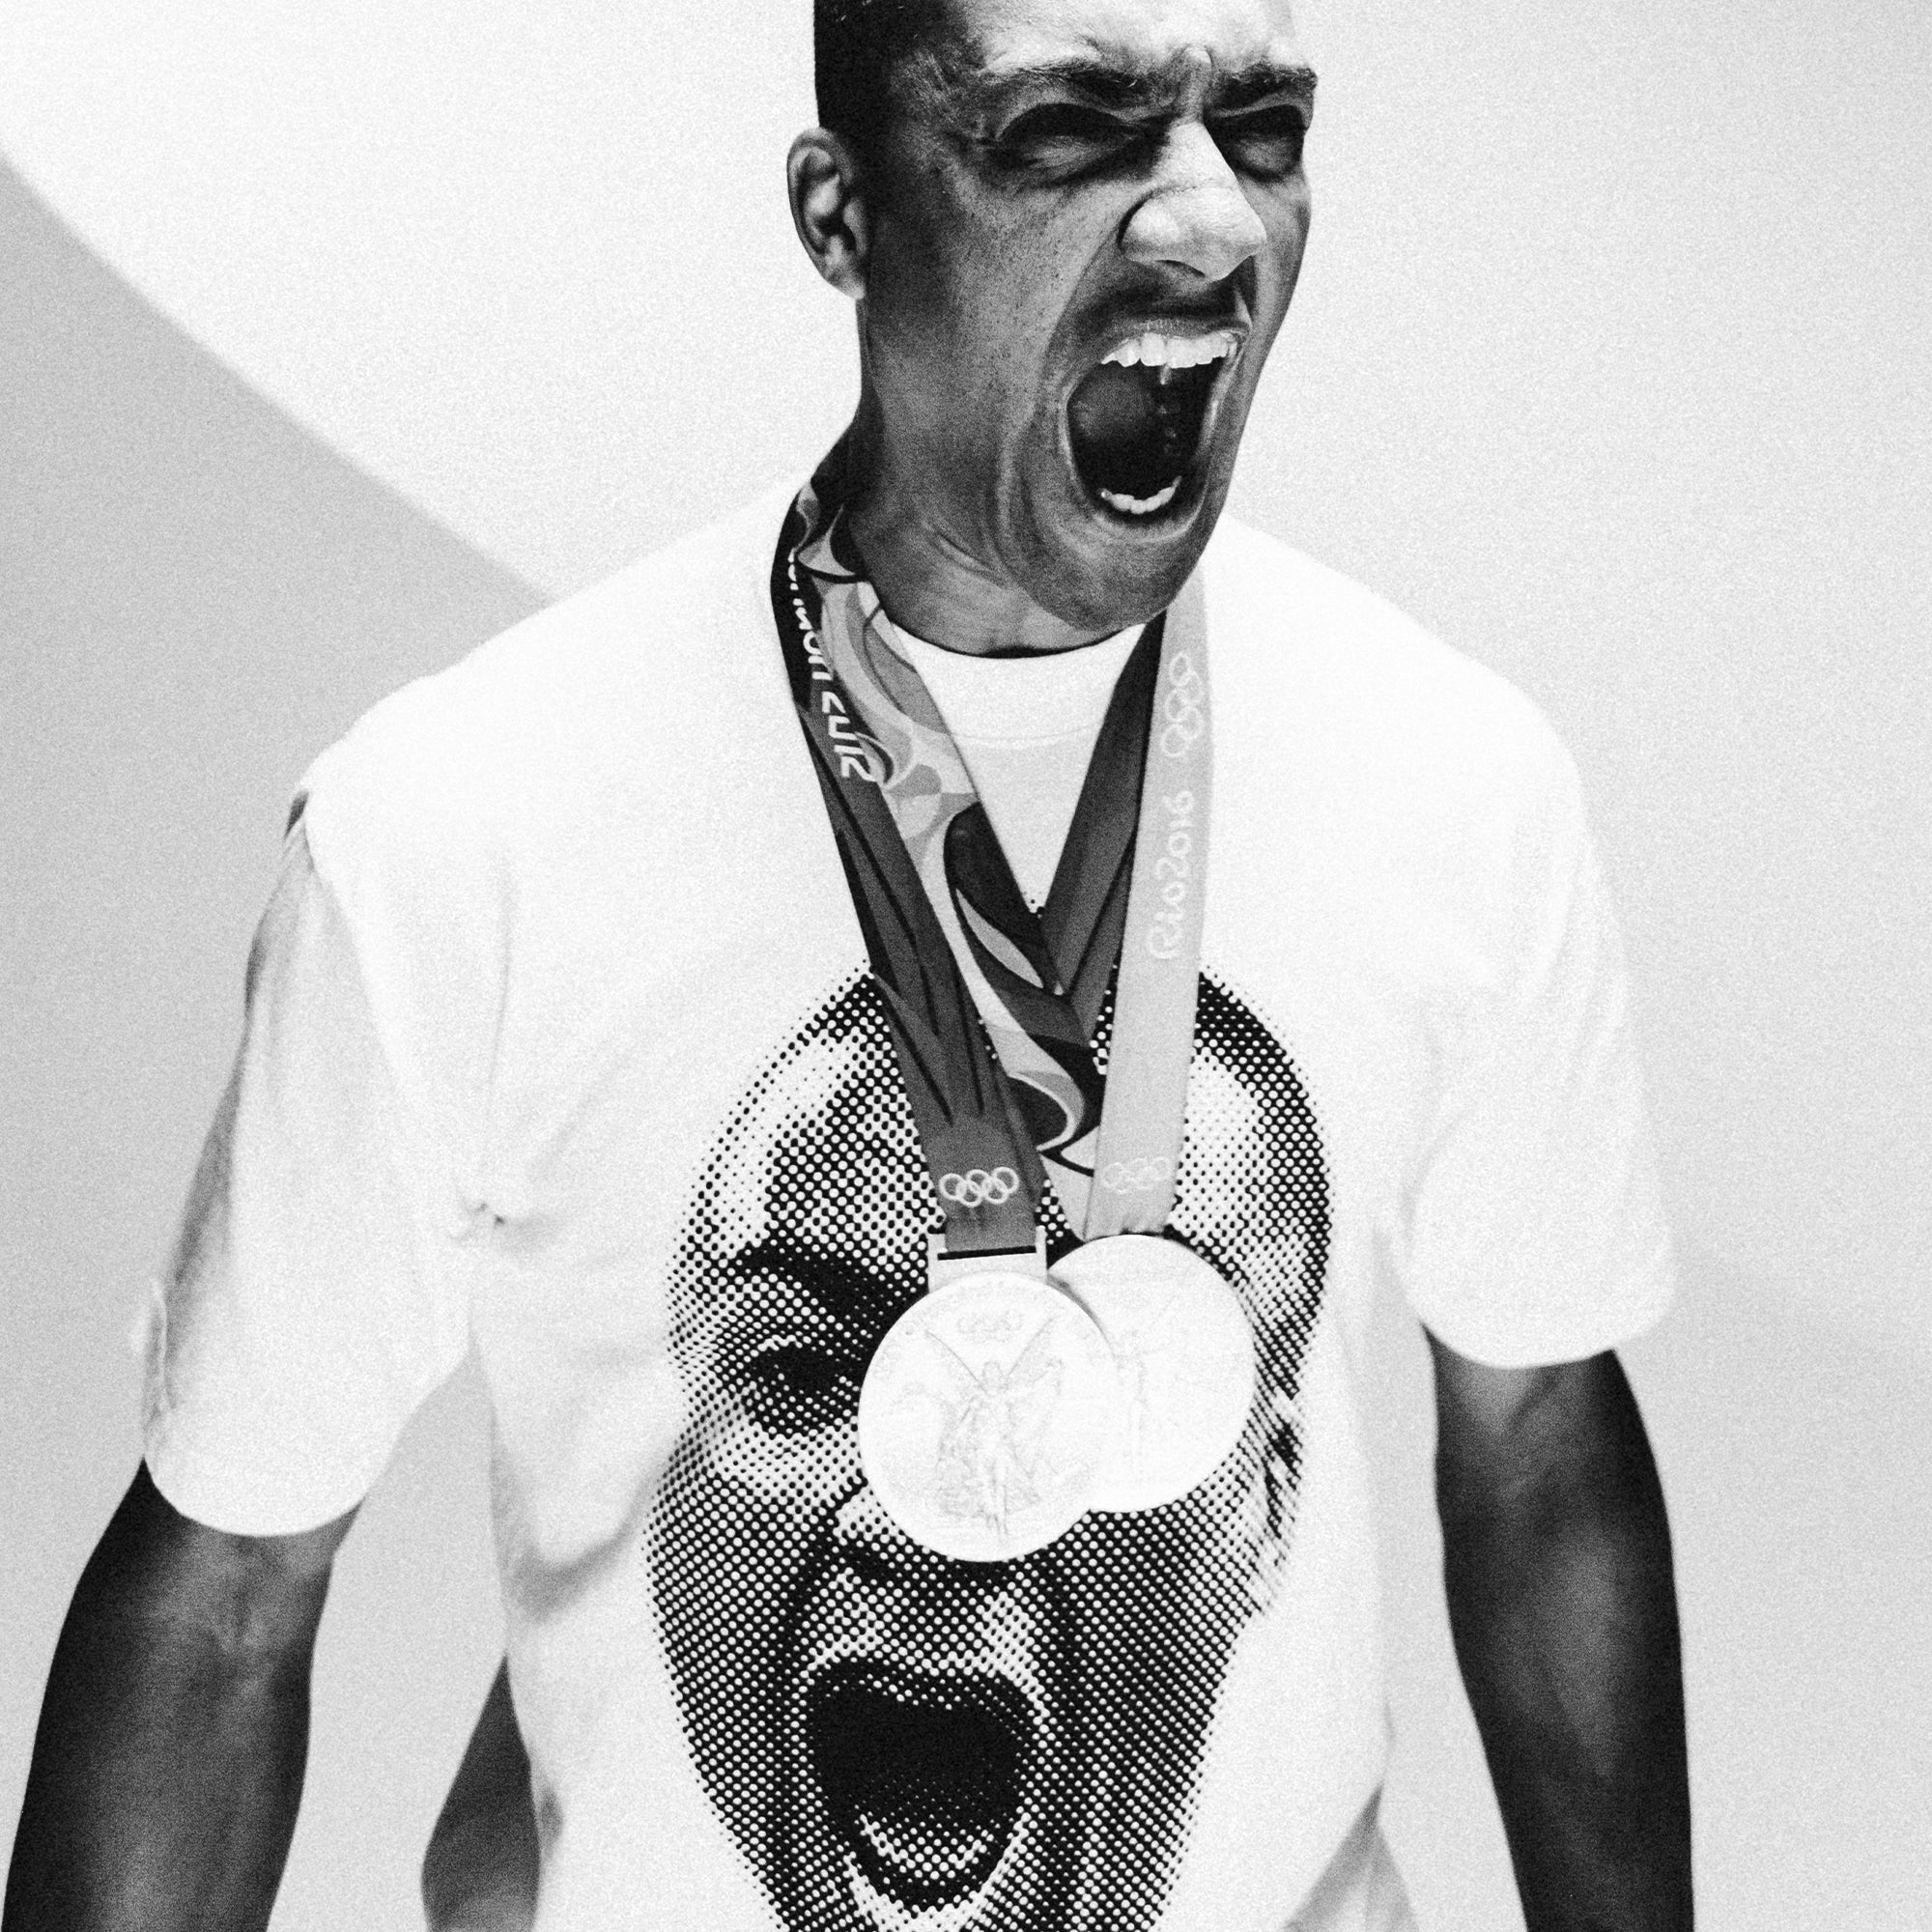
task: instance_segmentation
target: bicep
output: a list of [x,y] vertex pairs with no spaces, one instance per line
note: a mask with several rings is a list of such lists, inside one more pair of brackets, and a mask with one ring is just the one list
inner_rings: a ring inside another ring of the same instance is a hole
[[183,1515],[160,1493],[142,1465],[87,1563],[55,1648],[23,1802],[4,1910],[8,1928],[265,1925],[298,1804],[306,1734],[308,1664],[333,1556],[353,1512],[296,1536],[243,1537],[213,1530]]
[[180,1512],[156,1487],[143,1463],[117,1509],[83,1576],[78,1599],[92,1599],[109,1616],[164,1628],[184,1640],[211,1644],[227,1656],[244,1658],[306,1648],[314,1634],[335,1554],[355,1519],[355,1508],[302,1533],[258,1536],[235,1534],[210,1527]]
[[1464,1355],[1425,1327],[1432,1356],[1440,1428],[1459,1439],[1466,1435],[1484,1442],[1504,1439],[1537,1402],[1569,1381],[1568,1372],[1585,1364],[1499,1368]]
[[1500,1505],[1526,1495],[1560,1493],[1605,1460],[1618,1461],[1642,1442],[1642,1426],[1616,1354],[1608,1350],[1579,1360],[1524,1367],[1496,1367],[1463,1355],[1429,1332],[1435,1384],[1437,1418],[1437,1488],[1445,1518],[1456,1508]]

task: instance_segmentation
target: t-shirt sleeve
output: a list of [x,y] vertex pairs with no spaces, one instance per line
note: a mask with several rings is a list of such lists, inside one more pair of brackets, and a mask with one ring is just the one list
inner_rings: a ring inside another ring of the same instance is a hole
[[1397,1270],[1412,1307],[1429,1329],[1457,1351],[1493,1366],[1516,1367],[1580,1359],[1623,1343],[1659,1320],[1672,1295],[1671,1256],[1642,1084],[1631,1034],[1623,952],[1571,759],[1546,729],[1517,774],[1498,832],[1503,860],[1495,892],[1496,963],[1453,1062],[1441,1107],[1394,1235]]
[[469,1341],[469,1234],[475,1219],[458,1144],[461,1102],[417,1038],[422,975],[403,937],[381,931],[368,866],[348,865],[348,881],[331,875],[310,820],[327,811],[297,806],[277,882],[249,956],[243,1035],[235,1067],[203,1151],[175,1252],[149,1311],[144,1454],[156,1486],[182,1513],[213,1527],[242,1534],[295,1533],[339,1516],[366,1493],[416,1406],[463,1359]]

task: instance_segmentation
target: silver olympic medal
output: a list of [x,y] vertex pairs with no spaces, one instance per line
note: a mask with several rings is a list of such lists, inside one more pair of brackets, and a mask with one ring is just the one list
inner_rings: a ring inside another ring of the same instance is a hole
[[1237,1296],[1209,1263],[1178,1242],[1147,1235],[1120,1235],[1088,1243],[1062,1259],[1053,1273],[1092,1315],[1113,1350],[1121,1393],[1119,1434],[1090,1507],[1114,1513],[1147,1510],[1174,1501],[1207,1479],[1236,1445],[1247,1421],[1255,1384],[1255,1350],[1250,1325]]
[[1119,1397],[1113,1355],[1098,1328],[1078,1303],[1050,1281],[1019,1273],[987,1271],[936,1287],[907,1310],[880,1341],[863,1383],[858,1409],[859,1449],[866,1479],[886,1513],[918,1545],[960,1561],[990,1562],[1015,1558],[1053,1542],[1086,1512],[1115,1436]]

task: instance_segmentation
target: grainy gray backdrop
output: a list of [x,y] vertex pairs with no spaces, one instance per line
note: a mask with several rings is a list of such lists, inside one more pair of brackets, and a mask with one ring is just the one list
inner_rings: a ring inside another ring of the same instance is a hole
[[[1671,1489],[1685,1604],[1705,1927],[1922,1932],[1932,1921],[1922,1806],[1932,1783],[1932,1525],[1923,1478],[1932,1450],[1932,256],[1926,223],[1932,18],[1916,0],[1679,0],[1616,14],[1570,0],[1326,0],[1309,267],[1249,436],[1238,510],[1374,584],[1533,693],[1577,751],[1623,910],[1685,1268],[1681,1312],[1632,1355]],[[0,1499],[11,1533],[0,1612],[0,1832],[10,1835],[41,1683],[69,1587],[136,1457],[136,1372],[121,1344],[140,1282],[158,1261],[235,1037],[242,960],[291,788],[310,756],[378,695],[817,454],[854,394],[847,315],[796,256],[781,204],[780,157],[809,109],[805,0],[306,8],[14,2],[0,38]],[[277,1926],[412,1926],[413,1863],[497,1648],[479,1401],[463,1378],[425,1411],[349,1544],[324,1634],[310,1792]],[[1507,1862],[1435,1602],[1419,1346],[1391,1311],[1379,1437],[1396,1532],[1393,1832],[1432,1932],[1487,1932]]]

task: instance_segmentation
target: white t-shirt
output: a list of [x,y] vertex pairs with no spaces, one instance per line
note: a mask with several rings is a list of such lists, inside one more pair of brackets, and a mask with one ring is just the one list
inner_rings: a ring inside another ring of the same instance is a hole
[[[189,1517],[239,1533],[293,1532],[334,1517],[366,1492],[416,1404],[473,1349],[494,1406],[496,1509],[513,1685],[537,1787],[544,1932],[637,1928],[1262,1932],[1400,1926],[1406,1912],[1372,1826],[1385,1754],[1372,1523],[1355,1401],[1370,1294],[1386,1279],[1452,1348],[1498,1365],[1578,1358],[1628,1339],[1662,1311],[1669,1273],[1616,946],[1570,761],[1527,701],[1357,587],[1271,540],[1224,521],[1204,566],[1215,704],[1215,805],[1196,1045],[1174,1229],[1223,1268],[1249,1311],[1262,1373],[1243,1441],[1204,1487],[1162,1512],[1088,1520],[1015,1564],[967,1570],[911,1551],[870,1501],[856,1462],[856,1384],[877,1335],[921,1286],[932,1200],[865,950],[781,666],[768,593],[778,496],[521,626],[377,707],[314,765],[251,964],[246,1032],[155,1323],[146,1444],[155,1482]],[[1077,674],[1000,660],[955,678]]]
[[996,659],[952,652],[895,626],[893,631],[947,723],[1023,896],[1036,911],[1044,906],[1115,685],[1140,633],[1135,628],[1079,648],[1027,659]]

